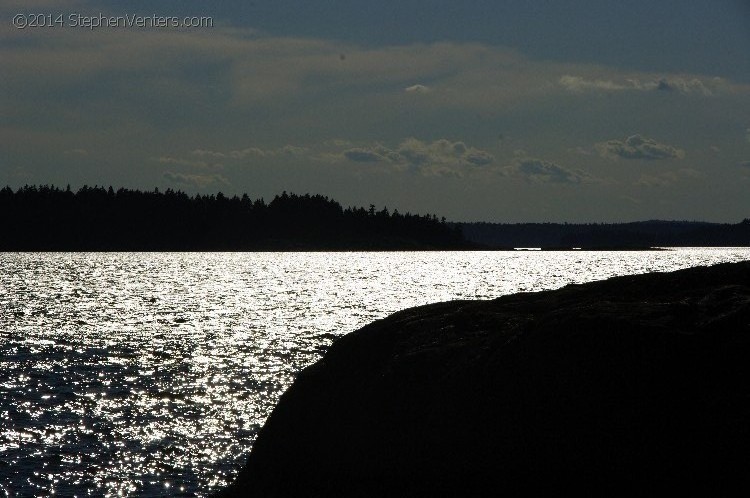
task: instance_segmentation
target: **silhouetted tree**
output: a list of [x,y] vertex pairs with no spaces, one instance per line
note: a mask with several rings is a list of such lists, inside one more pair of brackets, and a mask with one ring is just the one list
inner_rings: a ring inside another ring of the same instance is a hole
[[14,192],[9,186],[0,190],[0,250],[235,250],[452,248],[467,247],[458,230],[439,223],[434,215],[390,214],[386,207],[377,212],[372,204],[369,211],[359,207],[343,207],[337,202],[321,195],[300,195],[284,192],[267,204],[262,198],[253,201],[247,195],[228,197],[223,193],[189,196],[178,189],[144,191],[85,185],[74,193],[68,185],[64,191],[54,186],[25,186]]

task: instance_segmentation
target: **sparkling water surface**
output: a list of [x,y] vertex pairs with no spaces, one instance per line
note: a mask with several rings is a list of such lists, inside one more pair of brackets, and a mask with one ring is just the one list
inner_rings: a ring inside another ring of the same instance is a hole
[[486,299],[521,291],[536,291],[618,275],[672,270],[693,266],[750,259],[749,248],[727,248],[624,252],[414,252],[266,253],[0,253],[0,496],[207,496],[230,483],[241,467],[260,427],[297,371],[319,358],[335,338],[406,307],[454,299]]

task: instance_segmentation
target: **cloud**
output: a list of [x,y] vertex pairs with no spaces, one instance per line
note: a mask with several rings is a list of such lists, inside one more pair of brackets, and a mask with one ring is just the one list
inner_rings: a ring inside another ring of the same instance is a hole
[[410,93],[428,93],[432,90],[430,88],[424,85],[418,84],[416,84],[405,88],[405,92]]
[[359,148],[353,148],[343,152],[343,155],[348,159],[355,162],[377,162],[383,160],[384,158],[372,150],[365,149]]
[[[626,142],[618,128],[648,121],[650,128],[629,128],[677,144],[692,144],[697,153],[683,164],[700,168],[698,150],[713,142],[721,145],[732,169],[746,155],[733,149],[745,145],[746,128],[734,127],[733,142],[717,133],[701,136],[704,122],[717,122],[717,132],[735,122],[750,127],[740,112],[747,92],[734,82],[729,96],[696,106],[683,105],[679,92],[692,92],[700,98],[700,84],[712,90],[710,78],[636,72],[619,68],[529,58],[501,47],[476,43],[415,43],[397,46],[349,45],[346,41],[272,37],[219,27],[197,32],[99,30],[94,32],[65,30],[10,32],[0,44],[0,58],[4,64],[0,102],[8,123],[0,135],[1,148],[14,148],[13,163],[29,168],[28,181],[80,171],[81,158],[59,152],[76,147],[87,147],[93,159],[97,149],[112,151],[98,176],[115,182],[127,177],[129,185],[150,185],[168,169],[174,182],[200,184],[221,179],[210,175],[221,173],[242,189],[284,189],[292,183],[347,193],[355,184],[381,190],[385,196],[406,189],[387,180],[408,180],[404,172],[417,176],[468,178],[452,185],[465,188],[457,196],[497,186],[505,198],[513,198],[522,179],[558,186],[593,181],[588,176],[565,166],[569,165],[606,177],[594,169],[597,156],[573,156],[564,150],[593,136],[587,149],[598,155],[593,142],[615,138]],[[528,150],[511,172],[518,178],[500,177],[518,147]],[[607,94],[595,106],[575,105],[581,97],[572,92]],[[641,172],[617,171],[623,183],[635,180]],[[534,162],[526,157],[534,151],[554,163]],[[376,186],[361,180],[371,174],[381,182]],[[501,145],[493,139],[499,131],[508,134]],[[675,104],[665,107],[650,105],[658,100]],[[51,166],[58,157],[66,169]]]
[[306,147],[302,147],[288,144],[274,151],[275,155],[280,156],[302,156],[306,155],[310,150]]
[[[483,73],[485,82],[496,81],[495,75],[488,74],[487,67],[500,68],[510,60],[522,58],[510,50],[471,43],[457,43],[447,42],[366,48],[355,46],[342,46],[341,42],[307,39],[259,38],[247,43],[246,52],[237,55],[232,65],[233,103],[243,106],[265,105],[269,99],[281,100],[302,95],[328,96],[340,99],[350,95],[354,89],[359,89],[367,95],[400,97],[404,94],[424,94],[434,90],[433,86],[414,82],[425,81],[435,82],[435,86],[454,86],[451,80],[459,75]],[[347,52],[345,63],[338,57],[343,47]],[[460,84],[461,91],[473,93],[465,84]]]
[[394,149],[389,148],[381,144],[377,144],[371,147],[362,147],[350,148],[342,152],[342,156],[349,161],[365,163],[383,162],[429,176],[452,176],[461,177],[472,169],[488,166],[494,162],[494,156],[489,152],[468,146],[462,141],[451,141],[447,139],[439,139],[432,142],[426,142],[413,138],[407,138]]
[[[170,128],[164,124],[176,122],[201,134],[239,133],[251,123],[282,130],[310,128],[323,112],[331,123],[344,123],[319,140],[351,131],[341,128],[388,126],[397,114],[392,109],[411,104],[427,119],[440,112],[455,110],[504,113],[561,92],[615,91],[664,88],[693,92],[719,85],[709,78],[672,75],[624,74],[620,69],[534,60],[506,48],[484,44],[449,42],[369,47],[350,45],[338,40],[262,36],[251,30],[218,26],[206,31],[148,30],[135,34],[127,30],[36,30],[32,39],[29,31],[10,30],[0,50],[4,66],[0,108],[23,124],[35,120],[72,122],[71,116],[96,130],[110,129],[126,122],[143,127],[145,133]],[[45,115],[27,112],[31,106],[45,107]],[[746,91],[746,87],[726,82],[725,87]],[[440,98],[417,98],[427,92]],[[39,67],[45,67],[45,78],[39,78]],[[303,132],[294,130],[290,136],[300,136]],[[258,151],[244,151],[249,157]],[[425,133],[420,130],[401,133]],[[66,99],[52,97],[66,94]]]
[[491,164],[494,160],[493,155],[485,151],[478,150],[467,151],[464,157],[465,161],[469,163],[478,166],[482,166]]
[[571,170],[552,162],[534,158],[518,158],[513,164],[504,168],[505,175],[514,176],[519,176],[536,183],[560,183],[569,184],[592,183],[597,180],[581,170]]
[[163,178],[169,182],[174,184],[196,188],[203,188],[212,185],[218,184],[229,185],[227,179],[220,175],[216,174],[203,175],[199,174],[186,174],[167,171],[163,173]]
[[633,91],[644,92],[665,92],[686,95],[696,94],[706,96],[713,96],[725,92],[730,87],[722,78],[700,78],[696,77],[686,78],[678,76],[661,77],[642,81],[637,78],[625,78],[618,82],[604,79],[587,79],[581,76],[565,75],[559,79],[558,83],[567,90],[574,93],[581,93],[594,91],[607,92]]
[[750,160],[746,161],[743,161],[739,163],[738,164],[739,167],[746,168],[750,169]]
[[565,75],[560,78],[559,83],[566,89],[572,92],[579,93],[590,90],[598,90],[611,91],[624,90],[628,89],[628,86],[620,85],[608,80],[586,80],[582,77],[567,75]]
[[233,150],[224,152],[201,149],[196,149],[191,151],[191,155],[202,157],[207,157],[223,159],[242,159],[249,156],[258,156],[262,157],[265,155],[264,151],[258,148],[251,147],[239,150]]
[[711,96],[718,92],[722,83],[721,79],[716,78],[705,83],[697,78],[686,79],[680,78],[661,78],[654,84],[653,82],[646,85],[643,89],[648,90],[654,89],[658,91],[675,92],[683,94],[701,94],[707,96]]
[[288,144],[282,147],[274,149],[264,149],[257,147],[251,147],[240,149],[224,151],[217,151],[202,149],[194,149],[189,153],[193,156],[235,160],[241,160],[250,157],[271,158],[269,157],[296,156],[304,156],[309,150],[308,148],[291,145]]
[[607,157],[629,159],[637,159],[656,160],[682,158],[684,157],[684,151],[669,145],[661,143],[649,138],[636,134],[629,137],[623,141],[617,140],[612,140],[596,144],[596,148],[602,156]]

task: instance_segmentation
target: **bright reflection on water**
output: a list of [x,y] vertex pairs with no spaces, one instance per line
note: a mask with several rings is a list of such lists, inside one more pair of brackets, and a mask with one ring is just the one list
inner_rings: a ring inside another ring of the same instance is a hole
[[687,249],[657,252],[477,252],[362,253],[240,253],[0,254],[0,490],[13,495],[72,495],[204,496],[229,483],[241,466],[257,432],[295,372],[319,358],[333,338],[400,309],[430,302],[468,298],[491,298],[510,293],[546,289],[623,274],[661,271],[718,262],[750,259],[749,249]]

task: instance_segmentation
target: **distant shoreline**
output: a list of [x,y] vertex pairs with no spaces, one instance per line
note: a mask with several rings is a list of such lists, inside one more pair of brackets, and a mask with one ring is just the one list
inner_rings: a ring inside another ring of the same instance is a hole
[[656,220],[640,222],[607,224],[543,223],[455,223],[433,214],[401,213],[396,209],[369,207],[344,207],[336,201],[321,195],[282,193],[267,203],[262,198],[253,200],[246,195],[228,197],[222,194],[190,196],[180,191],[145,191],[84,186],[76,192],[47,185],[24,187],[14,191],[8,187],[0,189],[0,251],[95,251],[111,252],[134,251],[261,251],[265,252],[491,250],[659,250],[664,247],[750,247],[750,217],[736,224]]
[[699,222],[653,220],[638,222],[603,224],[599,223],[519,223],[515,224],[495,223],[465,223],[457,224],[466,240],[486,247],[499,248],[524,247],[602,249],[608,248],[629,249],[671,247],[750,247],[750,218],[735,224]]

